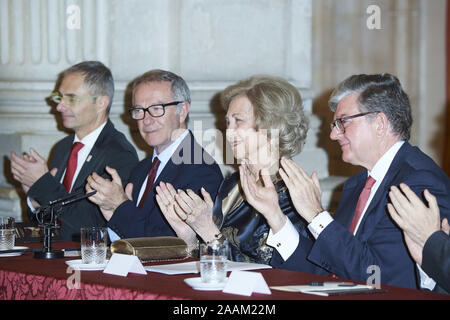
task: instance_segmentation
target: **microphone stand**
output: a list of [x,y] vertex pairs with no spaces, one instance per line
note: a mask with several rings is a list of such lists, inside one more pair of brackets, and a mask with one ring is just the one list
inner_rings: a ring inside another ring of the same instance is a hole
[[58,218],[61,211],[64,206],[71,204],[75,202],[89,197],[95,194],[97,192],[93,190],[93,192],[86,194],[79,193],[71,195],[52,201],[50,201],[48,206],[41,207],[37,210],[35,214],[36,218],[39,223],[39,227],[42,227],[44,232],[43,247],[41,251],[33,251],[33,257],[39,259],[45,259],[64,258],[64,250],[52,250],[51,246],[52,238],[52,231],[61,227],[58,224]]

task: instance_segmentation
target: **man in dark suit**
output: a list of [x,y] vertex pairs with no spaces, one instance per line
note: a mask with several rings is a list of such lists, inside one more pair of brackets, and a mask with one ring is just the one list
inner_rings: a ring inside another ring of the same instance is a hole
[[197,192],[203,187],[214,197],[223,178],[220,169],[211,157],[195,140],[186,123],[190,106],[190,92],[184,80],[172,72],[160,70],[152,70],[139,77],[133,84],[133,106],[130,110],[131,117],[137,121],[140,133],[147,144],[153,148],[153,155],[142,160],[133,170],[124,191],[121,179],[113,173],[113,180],[109,181],[94,174],[89,178],[86,187],[86,191],[97,190],[96,194],[89,199],[100,206],[105,217],[108,221],[108,227],[115,233],[109,232],[113,241],[118,237],[123,238],[165,236],[175,236],[176,234],[165,219],[157,204],[155,197],[155,188],[159,181],[169,182],[177,189],[191,189]]
[[[85,61],[71,67],[61,73],[58,91],[53,93],[51,97],[57,104],[56,110],[61,114],[63,124],[66,129],[73,130],[74,134],[67,136],[56,144],[53,151],[53,155],[48,168],[46,160],[31,148],[29,155],[25,154],[21,157],[12,152],[11,157],[11,167],[14,178],[21,183],[24,190],[27,194],[29,207],[34,212],[41,206],[47,205],[50,201],[78,193],[83,192],[87,177],[94,171],[105,177],[110,177],[105,170],[106,166],[115,167],[122,178],[127,179],[132,168],[139,162],[136,151],[123,134],[116,130],[108,118],[114,95],[114,83],[112,75],[109,69],[101,63],[96,61]],[[106,226],[106,221],[97,206],[85,198],[64,208],[60,217],[61,225],[60,236],[66,240],[79,240],[80,228],[92,226]]]
[[411,255],[414,260],[437,284],[433,291],[450,294],[450,227],[447,219],[445,217],[441,223],[439,208],[435,197],[427,190],[423,194],[428,203],[428,208],[406,184],[400,184],[400,189],[393,185],[389,194],[391,201],[388,205],[388,209],[392,218],[403,231],[406,244]]
[[[357,75],[349,77],[336,88],[332,95],[329,103],[331,110],[335,112],[330,137],[341,145],[343,161],[364,167],[363,171],[349,178],[345,183],[337,212],[333,216],[322,209],[320,184],[315,173],[310,177],[298,166],[290,160],[282,160],[282,168],[280,172],[289,190],[291,197],[298,212],[307,222],[312,236],[308,238],[294,232],[282,232],[290,229],[285,227],[268,240],[276,244],[277,252],[272,261],[272,265],[284,268],[309,271],[325,274],[333,274],[339,277],[377,284],[386,284],[411,288],[426,287],[427,275],[421,272],[420,283],[416,281],[417,267],[411,258],[405,245],[401,230],[390,218],[387,211],[388,195],[391,186],[406,182],[416,194],[421,195],[426,188],[436,196],[443,217],[450,217],[450,181],[446,174],[427,156],[416,147],[412,147],[408,142],[412,120],[409,100],[396,77],[388,74],[379,75]],[[293,245],[286,250],[282,249],[287,242]]]

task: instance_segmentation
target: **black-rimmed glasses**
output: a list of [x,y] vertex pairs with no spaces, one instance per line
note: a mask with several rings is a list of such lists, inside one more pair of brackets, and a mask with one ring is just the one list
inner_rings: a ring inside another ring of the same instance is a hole
[[165,108],[168,106],[177,105],[183,102],[184,101],[173,101],[175,102],[171,102],[163,104],[158,104],[150,105],[149,107],[145,108],[142,107],[137,105],[129,109],[129,112],[131,116],[134,120],[141,120],[145,118],[145,113],[147,112],[153,117],[162,117],[165,113]]
[[368,114],[377,113],[379,112],[377,111],[373,111],[375,112],[369,112],[361,113],[353,115],[335,119],[331,124],[330,122],[330,128],[332,131],[335,127],[337,130],[337,132],[342,134],[345,133],[345,128],[344,126],[345,122],[351,119],[368,115]]

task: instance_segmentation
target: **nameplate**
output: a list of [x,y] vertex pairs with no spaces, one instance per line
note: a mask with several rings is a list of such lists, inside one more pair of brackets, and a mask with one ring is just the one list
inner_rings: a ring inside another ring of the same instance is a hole
[[223,291],[224,293],[228,293],[247,296],[251,296],[253,292],[255,293],[268,294],[272,294],[268,286],[261,273],[252,272],[244,271],[232,271],[230,275],[227,283]]
[[127,273],[147,274],[142,264],[137,256],[114,253],[111,257],[106,267],[103,272],[109,274],[111,274],[125,277],[129,274]]

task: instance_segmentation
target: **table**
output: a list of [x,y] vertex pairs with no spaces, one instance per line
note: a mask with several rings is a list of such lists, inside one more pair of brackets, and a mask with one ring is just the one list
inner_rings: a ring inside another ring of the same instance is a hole
[[[31,252],[27,252],[18,257],[0,257],[0,299],[4,300],[27,299],[50,300],[58,299],[69,300],[223,300],[268,300],[297,300],[418,300],[450,300],[450,296],[425,291],[408,289],[390,286],[382,286],[388,293],[366,294],[357,294],[349,296],[343,296],[323,297],[299,293],[292,293],[273,290],[271,295],[255,294],[249,297],[227,294],[220,291],[196,291],[184,283],[183,279],[196,276],[192,274],[184,275],[167,275],[150,272],[146,275],[130,274],[126,277],[105,274],[101,271],[81,271],[75,272],[66,265],[65,261],[76,258],[69,258],[46,260],[34,259]],[[299,285],[308,283],[312,281],[336,281],[335,279],[318,275],[277,269],[267,269],[256,271],[261,273],[269,286],[291,285],[295,284]],[[53,242],[54,249],[71,248],[79,248],[79,243],[69,242]],[[26,244],[30,247],[40,248],[42,244]]]

